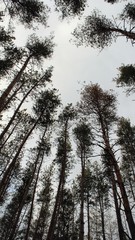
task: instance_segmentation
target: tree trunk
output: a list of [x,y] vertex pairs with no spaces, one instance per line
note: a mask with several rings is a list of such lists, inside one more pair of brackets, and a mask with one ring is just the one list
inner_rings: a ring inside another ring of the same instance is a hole
[[0,143],[2,139],[10,127],[14,120],[16,116],[19,111],[19,110],[27,97],[31,92],[37,85],[36,83],[26,94],[22,99],[15,111],[10,120],[6,126],[3,131],[0,135]]
[[15,220],[13,224],[13,229],[10,235],[10,236],[9,240],[14,240],[14,235],[16,231],[16,229],[20,215],[21,215],[22,209],[24,205],[28,192],[34,177],[36,170],[37,165],[39,158],[40,153],[38,151],[38,154],[34,165],[35,165],[33,170],[32,175],[28,182],[27,183],[25,187],[24,185],[24,193],[22,194],[22,198],[20,203],[19,206],[17,214],[15,218]]
[[124,230],[122,222],[120,210],[117,197],[117,193],[116,182],[114,177],[114,173],[112,171],[111,176],[112,188],[114,200],[115,207],[117,219],[118,229],[119,235],[119,239],[122,240],[126,240],[124,232]]
[[[30,210],[30,214],[28,218],[28,222],[27,229],[26,233],[25,240],[28,240],[30,228],[32,217],[34,202],[36,190],[39,177],[40,170],[42,165],[44,156],[44,151],[42,154],[42,157],[39,165],[37,174],[36,179],[34,186],[34,188],[32,196],[32,200]],[[43,133],[42,138],[43,139],[45,135],[46,131],[46,129]],[[41,151],[42,151],[40,147],[39,152],[39,156],[40,158]],[[38,163],[38,160],[37,161]]]
[[106,240],[105,231],[105,225],[104,212],[103,199],[99,198],[100,211],[101,215],[101,219],[102,231],[103,240]]
[[85,172],[84,174],[85,170],[85,160],[83,155],[83,151],[81,154],[81,165],[82,169],[81,178],[81,185],[80,183],[81,187],[81,197],[80,212],[80,227],[79,236],[79,240],[84,240],[84,176]]
[[108,135],[108,131],[107,131],[103,121],[101,113],[99,113],[99,120],[101,125],[103,140],[104,140],[105,150],[108,156],[108,160],[107,160],[109,165],[113,167],[117,178],[117,180],[121,194],[122,200],[123,200],[123,204],[127,221],[128,225],[131,235],[132,239],[135,239],[135,225],[132,214],[130,207],[129,201],[128,198],[125,187],[123,183],[122,177],[120,171],[117,161],[113,152],[111,148]]
[[[7,137],[8,138],[3,139],[3,142],[2,139],[0,141],[0,152],[4,146],[14,131],[16,127],[17,127],[20,122],[20,118],[16,123]],[[6,129],[2,130],[4,131]],[[0,139],[1,137],[1,136],[0,134]],[[3,132],[2,133],[1,134],[3,134]],[[7,132],[4,133],[5,134]],[[4,137],[4,134],[3,136]]]
[[87,214],[88,228],[88,240],[92,240],[90,238],[90,212],[89,199],[89,193],[87,196]]
[[58,215],[59,213],[60,206],[62,199],[62,193],[64,188],[65,182],[65,172],[66,168],[67,152],[67,133],[68,125],[68,121],[67,119],[65,123],[64,136],[64,157],[62,163],[60,177],[57,193],[54,207],[49,228],[46,240],[53,240],[53,237],[56,224]]
[[115,174],[116,174],[118,183],[120,190],[123,202],[123,204],[124,208],[127,221],[129,229],[130,229],[130,231],[132,239],[135,239],[135,225],[132,214],[130,207],[129,202],[125,188],[123,183],[122,178],[117,162],[115,160],[114,164]]
[[41,116],[40,116],[34,124],[28,133],[27,133],[22,142],[20,145],[20,146],[13,159],[6,170],[2,179],[0,183],[0,202],[1,202],[3,197],[3,193],[4,193],[7,187],[10,180],[10,177],[12,172],[14,168],[19,155],[24,145],[29,137],[36,126]]
[[24,84],[23,82],[13,93],[7,100],[6,102],[5,100],[5,102],[2,108],[1,107],[1,112],[7,108],[9,103],[10,103],[19,91],[23,86]]
[[24,71],[27,66],[27,65],[32,57],[32,55],[29,55],[26,60],[21,69],[18,73],[17,75],[12,81],[3,93],[0,98],[0,113],[3,109],[3,107],[8,96],[15,85],[20,79]]
[[55,203],[52,216],[51,218],[51,222],[50,223],[48,232],[46,240],[52,240],[53,238],[55,228],[56,224],[59,211],[60,205],[61,198],[60,200],[61,192],[61,186],[62,182],[61,181],[61,176],[60,179],[57,192]]
[[130,39],[133,40],[135,40],[135,33],[130,31],[122,30],[124,29],[114,28],[110,28],[109,30],[113,32],[119,33],[123,35],[124,36],[125,36]]

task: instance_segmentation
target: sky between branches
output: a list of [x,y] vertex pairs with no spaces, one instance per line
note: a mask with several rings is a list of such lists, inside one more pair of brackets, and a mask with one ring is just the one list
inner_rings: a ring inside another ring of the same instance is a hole
[[[111,80],[117,76],[118,72],[117,68],[121,66],[121,64],[134,64],[135,46],[132,46],[130,41],[127,42],[126,37],[121,37],[109,47],[108,47],[101,51],[98,49],[93,49],[90,47],[81,47],[77,48],[73,42],[73,38],[72,33],[74,29],[80,21],[82,21],[84,16],[89,15],[93,9],[98,9],[104,14],[108,16],[106,17],[112,18],[112,16],[116,16],[116,13],[120,13],[125,2],[118,3],[113,5],[107,3],[102,0],[89,0],[88,3],[89,7],[85,11],[83,15],[81,20],[77,17],[73,19],[65,19],[62,21],[58,20],[60,15],[54,11],[54,5],[53,1],[48,0],[49,6],[51,2],[52,11],[51,11],[48,23],[49,27],[47,28],[39,27],[39,30],[27,30],[18,25],[16,32],[16,41],[18,45],[24,45],[27,38],[28,34],[35,32],[40,36],[48,36],[50,32],[54,32],[54,41],[56,44],[53,55],[52,59],[47,61],[44,65],[45,67],[48,66],[53,65],[54,67],[53,75],[52,79],[54,87],[56,87],[61,95],[62,101],[64,105],[71,102],[74,104],[78,101],[80,96],[79,93],[83,85],[91,83],[99,83],[103,89],[113,89],[118,96],[118,115],[126,117],[131,119],[132,123],[135,123],[134,116],[135,97],[132,93],[131,97],[127,97],[125,93],[123,93],[124,89],[117,88],[115,83]],[[44,0],[46,4],[46,0]]]

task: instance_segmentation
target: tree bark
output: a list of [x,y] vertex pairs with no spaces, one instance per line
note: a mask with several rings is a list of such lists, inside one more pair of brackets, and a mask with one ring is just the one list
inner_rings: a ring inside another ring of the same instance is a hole
[[124,29],[114,28],[110,28],[109,30],[113,32],[119,33],[123,35],[124,36],[125,36],[130,39],[133,40],[135,40],[135,33],[130,31],[122,30]]
[[[32,217],[34,202],[36,190],[39,177],[40,170],[42,165],[44,156],[44,152],[43,151],[42,156],[38,169],[36,179],[34,186],[34,188],[32,196],[32,200],[30,210],[30,214],[28,218],[28,222],[27,229],[26,233],[25,240],[28,240],[30,228]],[[42,138],[43,139],[45,135],[46,131],[46,129],[43,133]],[[39,152],[39,156],[40,158],[41,151],[42,151],[40,147]],[[38,160],[37,158],[37,164],[38,162],[39,158]]]
[[113,167],[117,178],[117,180],[121,194],[122,200],[123,200],[123,204],[127,221],[128,225],[131,235],[132,239],[135,239],[135,225],[132,214],[128,198],[124,184],[122,178],[118,164],[114,154],[111,148],[108,135],[108,130],[107,132],[104,123],[104,121],[103,121],[101,113],[99,111],[99,120],[101,125],[103,140],[104,140],[105,150],[107,153],[109,157],[108,161],[107,159],[109,165]]
[[29,62],[33,55],[29,55],[26,60],[21,69],[16,76],[9,85],[3,93],[0,98],[0,113],[3,109],[3,107],[8,96],[15,85],[20,79],[22,75],[22,74],[26,68]]
[[[36,83],[26,94],[22,99],[15,111],[8,123],[1,134],[0,135],[0,143],[1,141],[8,130],[13,122],[16,116],[19,111],[19,110],[24,102],[25,100],[31,92],[37,85]],[[2,146],[3,148],[3,145]]]
[[9,240],[14,240],[14,236],[16,231],[16,229],[20,215],[21,215],[22,209],[24,205],[24,203],[26,199],[28,192],[34,177],[36,171],[37,165],[39,158],[40,152],[38,152],[34,166],[31,178],[29,180],[26,185],[25,187],[24,185],[24,193],[22,194],[22,198],[20,203],[19,206],[17,214],[15,218],[15,219],[12,232],[11,232]]
[[114,201],[116,213],[117,219],[118,229],[119,235],[119,239],[122,240],[126,240],[124,232],[124,230],[122,222],[120,210],[117,197],[117,191],[115,177],[114,178],[114,174],[112,171],[111,176],[112,188]]
[[88,240],[92,240],[90,238],[90,212],[89,199],[89,195],[88,197],[89,193],[87,196],[87,214],[88,228]]
[[0,202],[2,201],[3,195],[8,184],[9,183],[11,174],[14,168],[19,155],[24,145],[29,137],[36,126],[41,116],[40,114],[40,116],[36,121],[30,130],[26,135],[23,140],[13,159],[6,170],[0,183]]
[[84,182],[85,166],[85,157],[83,155],[83,151],[81,150],[82,151],[81,154],[81,169],[82,167],[81,174],[81,185],[80,183],[81,187],[81,197],[80,212],[80,227],[79,236],[79,240],[84,240]]
[[67,133],[68,123],[68,119],[65,123],[64,136],[64,144],[65,142],[64,149],[64,157],[62,161],[62,163],[60,177],[57,193],[54,207],[53,212],[51,219],[51,222],[50,223],[48,232],[46,240],[53,240],[53,237],[56,224],[58,215],[59,213],[60,206],[62,199],[62,193],[64,188],[65,182],[65,172],[66,168],[67,152]]

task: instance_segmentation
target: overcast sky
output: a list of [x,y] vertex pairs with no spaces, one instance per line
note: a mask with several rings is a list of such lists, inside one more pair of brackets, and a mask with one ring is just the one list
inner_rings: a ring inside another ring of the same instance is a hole
[[[54,86],[58,89],[61,95],[62,101],[64,105],[71,102],[75,104],[79,99],[79,94],[80,90],[84,84],[88,84],[91,82],[95,83],[99,83],[103,89],[113,89],[118,95],[118,115],[123,116],[130,118],[133,123],[135,123],[134,118],[134,103],[135,96],[127,97],[123,90],[116,87],[116,84],[111,80],[116,77],[118,73],[117,68],[121,66],[121,64],[134,64],[135,46],[134,48],[129,40],[128,43],[125,37],[121,37],[109,47],[101,51],[101,53],[99,49],[93,49],[90,47],[81,47],[77,48],[71,40],[73,37],[71,33],[80,21],[77,17],[71,20],[66,19],[63,21],[59,21],[59,14],[54,13],[53,8],[49,20],[48,25],[51,26],[46,29],[40,26],[39,30],[36,30],[38,35],[43,37],[49,35],[50,32],[54,32],[55,37],[54,41],[56,45],[52,59],[46,62],[45,66],[54,65],[53,77],[52,78]],[[106,3],[102,0],[89,0],[89,8],[87,8],[84,15],[88,15],[94,8],[99,9],[102,13],[107,15],[110,18],[121,12],[124,3],[118,3],[113,5]],[[20,32],[20,28],[18,28],[17,33],[17,43],[23,44],[27,38],[26,30],[21,28],[21,35]],[[82,19],[83,22],[83,16]]]

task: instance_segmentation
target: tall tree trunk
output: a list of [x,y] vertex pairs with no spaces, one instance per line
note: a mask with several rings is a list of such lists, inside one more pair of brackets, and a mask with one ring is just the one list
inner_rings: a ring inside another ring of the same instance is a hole
[[51,222],[50,223],[48,232],[46,240],[52,240],[53,238],[55,228],[56,224],[59,211],[61,199],[60,200],[61,196],[61,187],[62,183],[61,179],[62,180],[60,176],[59,186],[58,184],[58,186],[56,198],[54,207],[53,212],[51,219]]
[[33,55],[29,55],[26,60],[21,69],[16,76],[9,85],[3,93],[0,98],[0,113],[3,109],[3,107],[5,103],[8,96],[15,85],[20,79],[29,62]]
[[135,203],[135,195],[133,186],[130,178],[128,180],[130,188],[130,189],[132,196],[132,197]]
[[113,171],[112,170],[111,176],[112,188],[114,201],[116,213],[117,219],[118,229],[119,235],[119,239],[122,240],[126,240],[124,232],[124,228],[123,227],[121,215],[119,206],[117,196],[117,192],[116,183]]
[[89,194],[87,194],[87,214],[88,228],[88,240],[91,240],[90,235],[90,212],[89,199]]
[[[0,152],[4,146],[14,131],[16,127],[17,127],[20,122],[20,118],[16,123],[7,137],[8,138],[3,139],[3,142],[2,139],[0,141]],[[5,132],[3,136],[4,138],[4,136],[6,132]],[[5,131],[5,130],[6,129],[2,130]],[[0,133],[3,134],[3,133],[4,132]],[[1,134],[0,137],[1,138]],[[6,128],[6,127],[5,126],[5,128]]]
[[68,125],[68,121],[67,119],[65,123],[64,136],[64,157],[62,161],[62,164],[61,169],[59,182],[56,198],[54,207],[53,212],[51,219],[51,222],[50,223],[48,232],[46,240],[53,240],[53,237],[56,224],[58,215],[59,213],[59,211],[62,199],[62,195],[65,183],[65,172],[66,168],[67,152],[67,133]]
[[103,121],[101,113],[99,113],[99,119],[101,126],[102,134],[104,142],[105,148],[105,150],[108,156],[108,164],[112,166],[114,169],[117,179],[117,180],[121,194],[121,195],[123,202],[124,209],[128,225],[131,235],[132,239],[135,239],[135,225],[132,214],[128,198],[124,184],[122,178],[118,164],[114,154],[110,145],[108,134],[108,131],[107,131]]
[[10,103],[19,91],[24,85],[24,81],[13,93],[7,100],[7,102],[6,100],[1,110],[1,112],[7,108],[9,103]]
[[17,213],[15,217],[14,223],[13,224],[13,228],[9,238],[9,240],[14,240],[14,238],[16,231],[17,226],[22,210],[25,203],[25,201],[27,197],[29,190],[30,187],[34,177],[36,171],[38,160],[39,160],[40,152],[38,152],[34,165],[34,166],[31,177],[30,178],[26,185],[25,187],[24,185],[24,193],[22,194],[22,198],[19,205]]
[[[42,163],[43,165],[44,151],[42,154],[42,158],[41,158],[37,173],[36,180],[34,186],[34,188],[32,196],[32,200],[30,209],[30,213],[28,217],[28,222],[27,229],[26,233],[25,240],[28,240],[30,228],[32,217],[34,202],[36,190],[39,177],[39,174],[41,169]],[[43,139],[45,135],[46,131],[46,129],[43,133],[42,138]],[[39,152],[42,151],[40,147]],[[41,152],[39,155],[40,157]]]
[[3,131],[0,135],[0,141],[1,141],[8,130],[13,122],[16,116],[19,111],[19,110],[24,102],[25,100],[31,92],[37,85],[36,83],[26,94],[22,99],[19,104],[11,118],[6,126]]
[[[104,204],[103,206],[104,202],[103,204],[103,199],[99,198],[100,211],[101,215],[101,219],[102,231],[103,240],[106,240],[105,231],[105,225],[104,212]],[[99,192],[99,194],[100,194],[100,193]]]
[[0,183],[0,201],[1,203],[3,196],[3,192],[4,194],[5,190],[7,187],[10,180],[10,177],[14,168],[19,155],[24,145],[29,137],[36,126],[41,116],[40,114],[40,116],[36,121],[30,130],[26,135],[23,140],[13,159],[6,170]]
[[125,186],[124,186],[122,178],[119,167],[116,161],[114,163],[115,175],[116,173],[118,183],[120,190],[123,202],[123,204],[124,208],[127,221],[129,229],[130,229],[130,231],[132,239],[135,239],[135,225],[132,214],[131,209],[129,203],[128,197],[125,189]]
[[81,187],[81,197],[80,212],[80,227],[79,236],[79,240],[84,240],[84,183],[85,167],[85,160],[83,155],[83,151],[81,154],[81,166],[82,170],[80,171],[82,171],[81,176],[81,185],[80,183]]

